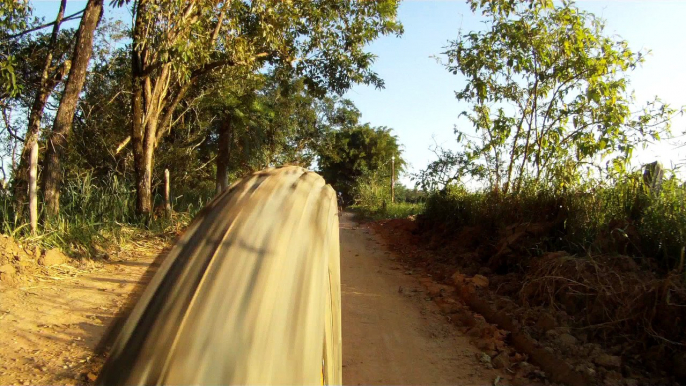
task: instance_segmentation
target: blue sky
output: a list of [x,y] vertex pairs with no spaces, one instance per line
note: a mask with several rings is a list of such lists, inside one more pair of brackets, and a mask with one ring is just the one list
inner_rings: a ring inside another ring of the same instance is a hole
[[[405,156],[411,165],[411,171],[418,171],[436,157],[429,149],[436,144],[456,150],[453,132],[459,113],[469,107],[455,100],[454,91],[464,87],[465,78],[447,72],[432,56],[440,56],[449,39],[457,38],[460,29],[466,31],[484,28],[480,18],[472,13],[463,1],[429,1],[411,0],[401,3],[399,17],[405,27],[405,33],[401,38],[383,37],[369,46],[370,50],[378,56],[374,68],[386,82],[385,89],[379,90],[359,85],[346,94],[361,109],[363,119],[375,124],[392,127],[405,149]],[[686,106],[686,24],[682,19],[686,13],[686,1],[666,1],[652,0],[624,1],[579,1],[576,6],[607,19],[606,33],[619,36],[626,40],[634,50],[645,49],[653,50],[643,66],[630,74],[630,79],[638,102],[653,99],[657,94],[666,102],[676,106]],[[674,149],[676,140],[636,152],[636,164],[658,160],[668,167],[686,159],[686,149]],[[673,133],[680,136],[685,130],[686,120],[680,119],[674,121]],[[409,184],[407,175],[402,181]]]
[[[453,126],[458,123],[458,114],[468,106],[459,104],[454,96],[454,90],[463,88],[465,80],[461,76],[448,73],[436,60],[450,39],[456,38],[460,30],[466,31],[484,28],[480,18],[472,13],[463,1],[406,0],[400,5],[399,18],[406,28],[403,37],[382,37],[368,47],[378,57],[374,67],[386,83],[385,89],[379,90],[364,86],[356,86],[344,96],[355,102],[362,113],[363,120],[375,125],[392,127],[404,147],[406,160],[411,164],[410,171],[418,171],[435,157],[429,148],[436,144],[455,149]],[[682,19],[686,14],[686,1],[644,0],[586,1],[577,1],[577,6],[607,19],[606,33],[619,36],[627,41],[634,50],[649,49],[653,52],[642,67],[631,73],[630,78],[638,102],[644,102],[658,95],[666,102],[676,106],[686,106],[686,24]],[[637,152],[636,164],[658,160],[667,167],[686,160],[686,148],[676,150],[674,145],[684,139],[677,139]],[[38,14],[53,18],[59,2],[54,1],[32,1]],[[673,133],[680,136],[686,129],[686,120],[680,118],[674,122]],[[71,0],[68,4],[67,14],[82,9],[86,2]],[[116,14],[108,7],[106,17],[128,18],[125,10],[117,10]],[[400,180],[409,185],[410,179],[406,176]]]

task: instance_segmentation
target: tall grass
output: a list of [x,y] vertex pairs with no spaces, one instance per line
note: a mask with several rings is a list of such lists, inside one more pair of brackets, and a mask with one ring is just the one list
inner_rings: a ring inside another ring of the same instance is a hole
[[686,189],[674,178],[666,180],[658,192],[651,192],[644,186],[640,173],[633,173],[611,183],[596,182],[559,191],[529,183],[517,194],[506,194],[493,190],[470,191],[460,186],[450,186],[442,191],[433,193],[427,200],[424,214],[430,222],[442,224],[444,228],[459,228],[465,226],[479,226],[485,234],[497,235],[499,230],[511,224],[546,222],[553,224],[555,231],[551,247],[585,254],[612,252],[654,258],[665,269],[671,269],[680,264],[686,240]]
[[387,178],[379,178],[378,174],[374,173],[369,173],[359,178],[353,190],[355,197],[355,202],[351,208],[357,211],[365,217],[373,219],[388,219],[403,218],[421,213],[424,209],[424,203],[396,202],[391,202],[391,193]]
[[[200,190],[194,194],[179,195],[180,199],[171,201],[175,210],[173,216],[167,216],[163,213],[154,213],[152,217],[139,217],[135,213],[136,195],[133,183],[113,174],[97,179],[92,173],[86,172],[67,180],[62,189],[60,200],[60,214],[55,217],[47,217],[43,211],[39,214],[41,219],[36,236],[31,234],[25,218],[20,218],[16,215],[12,197],[8,195],[0,196],[0,231],[5,234],[9,234],[29,244],[38,245],[44,248],[59,248],[74,257],[96,256],[109,247],[122,244],[134,234],[144,232],[154,235],[172,235],[174,231],[186,225],[211,198],[211,194]],[[154,200],[161,204],[161,198],[158,194]],[[138,232],[131,232],[129,228],[136,228]]]
[[424,204],[420,203],[414,203],[401,202],[397,203],[391,203],[383,207],[371,207],[359,205],[353,205],[351,208],[367,218],[375,220],[406,218],[409,216],[420,214],[424,211]]

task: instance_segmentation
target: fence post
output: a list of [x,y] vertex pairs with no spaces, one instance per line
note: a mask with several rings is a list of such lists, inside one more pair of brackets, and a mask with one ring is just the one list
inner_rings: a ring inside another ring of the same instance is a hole
[[165,181],[164,198],[165,212],[166,210],[167,214],[171,214],[171,205],[169,197],[170,197],[170,173],[168,169],[165,169],[164,175],[165,177]]
[[29,204],[30,226],[32,235],[36,235],[37,229],[38,208],[37,201],[37,173],[38,151],[38,142],[34,141],[30,150],[29,169]]
[[394,194],[395,176],[395,169],[394,164],[395,160],[395,156],[392,156],[391,165],[391,203],[394,203]]
[[663,178],[664,178],[664,171],[661,164],[657,161],[645,165],[644,169],[643,178],[645,184],[652,195],[656,195],[660,191]]

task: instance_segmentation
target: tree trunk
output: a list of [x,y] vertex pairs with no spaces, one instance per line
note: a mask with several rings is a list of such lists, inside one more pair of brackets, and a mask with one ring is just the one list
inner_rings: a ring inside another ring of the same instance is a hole
[[38,210],[37,197],[37,174],[38,152],[38,143],[34,141],[31,148],[30,153],[29,180],[29,204],[30,222],[31,232],[34,236],[37,231]]
[[[153,159],[155,144],[155,135],[157,128],[157,115],[149,115],[145,123],[139,121],[138,125],[134,124],[134,130],[132,138],[134,153],[134,162],[136,171],[137,183],[137,213],[140,215],[147,215],[151,213],[152,209],[152,198],[151,189],[152,181]],[[134,119],[136,119],[136,113],[134,113]],[[142,117],[142,108],[140,116]]]
[[[137,214],[142,215],[149,215],[152,210],[152,198],[151,191],[154,151],[157,146],[157,140],[158,124],[162,110],[165,104],[164,102],[167,90],[165,85],[168,79],[171,68],[168,64],[162,70],[154,87],[150,78],[134,71],[132,100],[133,106],[132,135],[134,161],[137,181]],[[137,58],[134,58],[134,68],[136,68]],[[138,56],[135,52],[133,56]]]
[[20,156],[19,163],[13,182],[14,197],[18,216],[23,218],[28,191],[29,166],[30,155],[33,144],[37,142],[40,132],[40,124],[43,116],[44,108],[51,91],[45,87],[41,87],[38,92],[34,101],[29,118],[29,123],[25,137],[23,149]]
[[145,184],[141,185],[142,181],[141,178],[145,173],[145,169],[143,143],[144,124],[142,115],[142,88],[138,83],[134,81],[132,95],[132,133],[131,140],[132,144],[135,170],[137,179],[137,200],[136,209],[139,214],[150,212],[150,199],[142,196],[141,193],[145,191]]
[[[186,82],[180,82],[176,76],[172,76],[174,69],[170,63],[158,61],[148,52],[149,26],[155,22],[150,17],[155,10],[146,0],[139,0],[136,6],[131,49],[133,91],[132,96],[133,113],[132,126],[132,141],[137,183],[137,214],[142,215],[149,215],[152,209],[151,189],[152,169],[154,158],[154,151],[162,137],[170,131],[171,119],[176,107],[190,89],[201,76],[223,67],[237,65],[233,60],[221,60],[201,65],[191,72],[190,77]],[[181,21],[190,20],[200,10],[188,1],[188,7]],[[266,54],[260,54],[255,57],[266,58]],[[218,32],[212,35],[215,39]]]
[[516,178],[516,185],[514,193],[519,193],[521,190],[521,186],[524,176],[526,170],[525,170],[527,159],[529,155],[530,144],[530,140],[531,132],[536,129],[529,126],[529,129],[528,129],[524,147],[524,152],[519,170],[518,176]]
[[519,140],[519,136],[521,132],[522,127],[524,118],[522,117],[518,124],[517,130],[513,138],[513,143],[511,147],[510,153],[510,157],[507,172],[507,177],[503,191],[504,195],[508,193],[511,185],[512,185],[512,173],[516,160],[517,144]]
[[217,159],[216,182],[216,193],[219,194],[228,188],[228,170],[230,159],[230,147],[232,136],[232,129],[229,118],[226,117],[220,127],[219,132]]
[[395,197],[394,199],[395,193],[395,188],[394,190],[395,180],[395,158],[393,155],[391,162],[391,185],[390,189],[391,193],[391,203],[394,203]]
[[[146,46],[146,31],[148,20],[147,2],[142,0],[137,3],[133,32],[133,42],[131,52],[132,76],[132,132],[131,136],[136,176],[137,204],[136,208],[137,214],[145,216],[150,215],[152,208],[152,200],[151,189],[154,151],[157,145],[158,122],[162,113],[169,103],[167,99],[170,76],[172,69],[169,63],[163,65],[158,69],[151,72],[147,66],[148,54]],[[172,110],[176,105],[167,107]],[[167,122],[166,116],[162,119]]]
[[84,11],[76,36],[71,68],[53,125],[53,129],[48,143],[45,162],[45,168],[43,174],[43,190],[47,213],[55,216],[59,211],[60,188],[62,180],[61,160],[66,149],[79,97],[86,79],[87,69],[92,53],[94,33],[103,12],[103,0],[89,0]]
[[27,130],[24,142],[24,147],[21,154],[18,168],[14,178],[14,195],[16,206],[16,212],[19,217],[23,217],[24,208],[27,198],[29,178],[30,158],[34,145],[37,141],[40,133],[40,126],[47,100],[57,84],[61,80],[69,66],[67,64],[51,78],[50,71],[52,60],[60,26],[66,5],[66,0],[62,0],[59,9],[51,35],[50,45],[47,47],[48,51],[44,63],[39,87],[30,112]]

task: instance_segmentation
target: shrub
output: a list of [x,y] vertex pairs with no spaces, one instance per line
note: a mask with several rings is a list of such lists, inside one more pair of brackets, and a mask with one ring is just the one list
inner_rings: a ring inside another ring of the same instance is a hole
[[[391,203],[390,198],[391,194],[388,179],[380,178],[378,173],[367,173],[357,180],[353,188],[354,196],[354,203],[353,208],[361,212],[365,216],[376,219],[404,218],[422,212],[424,206],[418,198],[418,194],[407,194],[408,190],[403,186],[397,183],[396,190],[402,194],[396,194],[396,202]],[[406,202],[402,200],[408,198],[413,202]]]
[[478,225],[485,234],[495,237],[499,231],[509,225],[524,223],[551,223],[554,234],[550,235],[553,242],[550,247],[588,255],[595,253],[618,253],[653,258],[665,270],[675,268],[682,263],[683,250],[686,245],[686,189],[674,178],[666,180],[658,193],[652,193],[646,189],[640,174],[634,172],[611,183],[596,182],[557,191],[531,183],[527,184],[517,193],[504,194],[497,190],[485,190],[469,191],[462,186],[454,185],[433,193],[427,199],[424,215],[429,222],[441,224],[447,229]]

